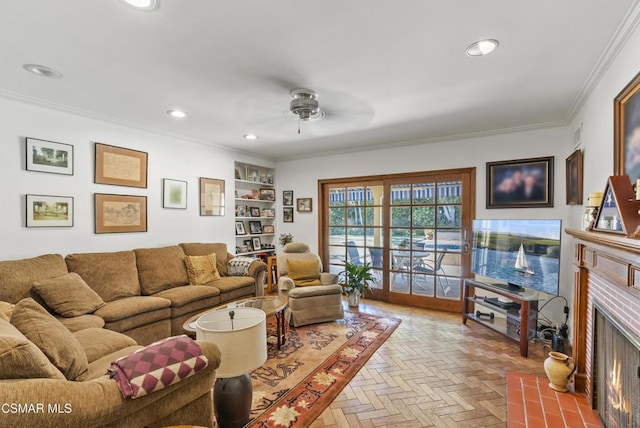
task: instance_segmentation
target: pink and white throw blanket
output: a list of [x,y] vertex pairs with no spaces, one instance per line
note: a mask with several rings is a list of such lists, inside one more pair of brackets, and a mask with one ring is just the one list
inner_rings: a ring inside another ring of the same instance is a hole
[[110,377],[115,379],[124,398],[137,398],[169,386],[196,373],[207,366],[208,360],[202,353],[200,346],[190,338],[185,335],[181,335],[161,340],[151,344],[126,356],[119,358],[113,362],[108,370]]

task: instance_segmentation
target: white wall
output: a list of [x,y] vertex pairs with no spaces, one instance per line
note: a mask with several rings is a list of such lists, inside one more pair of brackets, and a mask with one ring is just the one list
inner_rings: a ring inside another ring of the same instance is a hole
[[[273,163],[225,150],[128,127],[11,100],[0,99],[0,117],[3,117],[0,138],[1,143],[0,170],[3,206],[0,212],[0,260],[15,259],[49,253],[67,254],[72,252],[111,251],[176,244],[180,242],[226,242],[232,252],[235,246],[234,221],[234,160],[272,167]],[[148,152],[148,185],[146,189],[98,184],[94,184],[94,142],[98,142]],[[94,234],[93,196],[95,192],[147,196],[148,214],[148,233]],[[34,172],[25,170],[25,136],[74,145],[75,171],[73,176]],[[74,196],[74,226],[70,228],[25,228],[25,194]],[[226,186],[226,215],[222,217],[200,217],[199,212],[199,177],[224,179]],[[188,202],[186,210],[162,209],[162,178],[178,179],[188,182]],[[185,126],[188,130],[188,118]]]

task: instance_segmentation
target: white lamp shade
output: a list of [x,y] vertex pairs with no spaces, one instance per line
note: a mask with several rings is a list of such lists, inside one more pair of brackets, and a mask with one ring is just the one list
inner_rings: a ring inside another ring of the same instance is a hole
[[[196,322],[196,339],[215,343],[221,351],[221,364],[216,371],[217,376],[223,378],[235,377],[252,371],[262,366],[267,358],[266,325],[266,313],[259,309],[242,307],[220,310],[203,315]],[[234,311],[234,317],[232,321],[229,314]]]

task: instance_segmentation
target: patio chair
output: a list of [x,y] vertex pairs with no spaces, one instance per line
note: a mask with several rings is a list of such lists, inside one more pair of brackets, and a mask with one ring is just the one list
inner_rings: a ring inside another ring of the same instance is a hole
[[382,272],[383,266],[383,250],[380,248],[369,248],[369,252],[371,257],[371,264],[373,268],[374,275],[380,280]]
[[358,266],[362,266],[364,264],[363,263],[360,258],[359,252],[354,241],[347,241],[348,262]]
[[[442,263],[443,259],[447,252],[447,248],[445,246],[438,254],[433,264],[423,261],[413,267],[413,271],[416,273],[435,275],[440,285],[444,295],[446,296],[451,289],[446,273],[442,267]],[[442,280],[442,275],[445,278],[446,286],[444,284]],[[442,271],[442,274],[437,273]]]

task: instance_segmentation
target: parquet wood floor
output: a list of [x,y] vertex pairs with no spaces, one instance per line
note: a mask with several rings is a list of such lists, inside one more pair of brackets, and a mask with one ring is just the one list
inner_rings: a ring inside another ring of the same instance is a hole
[[334,401],[312,424],[312,428],[345,427],[389,427],[400,428],[423,427],[506,427],[506,371],[511,370],[544,376],[542,343],[530,343],[529,358],[520,357],[518,344],[483,326],[470,322],[465,326],[461,321],[461,315],[430,310],[400,306],[366,299],[360,303],[360,311],[403,319],[399,327]]

